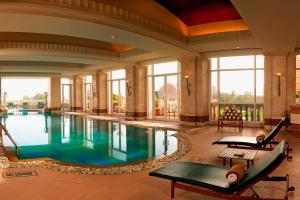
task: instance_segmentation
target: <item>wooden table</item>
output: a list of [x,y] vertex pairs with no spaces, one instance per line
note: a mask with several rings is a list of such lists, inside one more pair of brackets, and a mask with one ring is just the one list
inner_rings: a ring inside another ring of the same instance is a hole
[[[223,159],[223,163],[224,167],[226,164],[226,160],[229,159],[230,161],[230,167],[232,167],[233,158],[234,159],[247,160],[247,169],[249,168],[250,164],[253,165],[254,161],[254,159],[258,151],[257,150],[249,149],[242,149],[232,148],[228,148],[224,150],[218,157]],[[239,156],[235,155],[235,153],[240,152],[244,152],[244,154],[243,156]]]

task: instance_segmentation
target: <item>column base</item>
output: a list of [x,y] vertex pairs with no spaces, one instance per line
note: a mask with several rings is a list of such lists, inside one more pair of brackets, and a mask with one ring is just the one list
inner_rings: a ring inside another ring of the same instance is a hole
[[108,110],[107,109],[93,108],[92,111],[93,113],[98,114],[107,114],[108,112]]
[[61,108],[59,107],[53,107],[51,108],[44,108],[43,112],[46,113],[50,113],[54,112],[61,111]]
[[207,125],[207,124],[209,121],[209,117],[208,115],[202,116],[192,116],[184,115],[180,115],[180,123],[184,125],[193,126],[203,126]]
[[74,111],[82,111],[83,109],[83,107],[71,107],[71,110]]
[[145,120],[147,115],[147,112],[126,112],[125,116],[126,120]]

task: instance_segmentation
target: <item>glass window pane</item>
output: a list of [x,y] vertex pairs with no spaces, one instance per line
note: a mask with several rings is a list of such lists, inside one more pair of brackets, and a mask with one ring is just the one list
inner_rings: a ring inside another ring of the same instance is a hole
[[256,58],[256,68],[264,68],[264,56],[260,55],[257,55]]
[[256,73],[256,103],[259,104],[263,104],[264,98],[264,70],[257,70]]
[[176,75],[170,75],[172,76],[167,76],[166,94],[167,98],[167,118],[175,119],[179,116],[177,116],[178,110],[178,106],[177,102],[178,98],[177,81],[178,76]]
[[155,77],[154,80],[154,115],[156,117],[162,117],[164,116],[165,104],[165,84],[164,77],[162,76],[158,76],[160,77]]
[[125,80],[121,81],[120,82],[120,104],[121,108],[120,112],[123,113],[125,113],[126,105],[126,84]]
[[221,71],[220,74],[220,102],[233,103],[254,103],[254,71],[252,70],[247,70],[243,71]]
[[92,83],[92,76],[85,76],[84,78],[84,82],[87,83]]
[[148,65],[147,70],[147,75],[152,75],[152,65]]
[[154,75],[160,74],[177,73],[178,73],[178,62],[176,61],[172,62],[171,62],[156,64],[154,64],[154,72],[153,70]]
[[113,81],[112,84],[112,106],[113,112],[118,113],[120,108],[119,101],[120,98],[119,93],[119,82],[117,81]]
[[61,80],[61,84],[73,84],[73,80],[72,79],[62,78]]
[[112,74],[112,79],[124,79],[126,76],[126,71],[123,69],[119,70],[115,70],[111,72]]
[[211,102],[217,102],[218,96],[218,81],[217,72],[211,72]]
[[233,57],[220,57],[220,69],[237,69],[250,68],[254,68],[254,56],[235,56]]
[[211,63],[211,70],[216,70],[217,68],[217,60],[219,59],[215,58],[211,58],[210,61],[211,59],[210,65]]

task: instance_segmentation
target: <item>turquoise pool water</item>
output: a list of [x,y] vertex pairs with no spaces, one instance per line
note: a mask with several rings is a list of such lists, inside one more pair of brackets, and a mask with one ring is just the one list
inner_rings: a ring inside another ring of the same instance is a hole
[[[84,117],[72,115],[43,115],[39,114],[33,115],[24,114],[26,115],[10,115],[6,118],[2,118],[2,122],[17,143],[21,150],[21,159],[48,157],[60,161],[78,164],[101,165],[121,164],[135,162],[171,154],[177,150],[178,143],[177,138],[173,135],[176,131],[167,131],[150,128],[139,128],[118,123],[106,121],[102,121]],[[4,135],[4,144],[8,146],[12,146],[9,140]]]

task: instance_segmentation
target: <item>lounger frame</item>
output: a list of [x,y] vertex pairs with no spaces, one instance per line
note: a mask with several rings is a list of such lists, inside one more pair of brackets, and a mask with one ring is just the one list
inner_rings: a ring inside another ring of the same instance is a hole
[[[237,192],[233,193],[234,194],[221,193],[214,191],[187,184],[178,182],[171,180],[171,197],[173,200],[174,196],[175,188],[176,188],[196,193],[209,196],[216,197],[221,199],[234,200],[288,200],[288,192],[296,190],[293,186],[289,187],[289,175],[287,174],[286,176],[282,177],[270,177],[269,174],[270,174],[281,164],[279,163],[278,163],[272,167],[266,175],[261,178],[249,183],[247,186]],[[282,181],[286,182],[285,194],[283,198],[263,198],[259,197],[252,187],[252,186],[261,181],[262,181],[282,182]],[[251,189],[253,193],[252,197],[248,196],[242,196],[242,195],[247,189]]]
[[[264,179],[262,179],[244,189],[237,193],[233,194],[226,194],[220,193],[213,191],[196,187],[191,185],[180,183],[173,181],[171,181],[171,197],[173,200],[174,196],[175,188],[176,188],[196,193],[200,194],[214,197],[222,199],[233,200],[288,200],[288,192],[290,191],[294,191],[294,187],[290,187],[289,184],[289,177],[288,175],[285,177],[267,177]],[[252,189],[252,186],[258,182],[260,181],[271,181],[275,182],[284,181],[286,182],[286,187],[285,194],[283,198],[262,198],[258,196],[256,192]],[[243,192],[244,192],[248,189],[250,189],[254,192],[252,196],[241,196]]]

